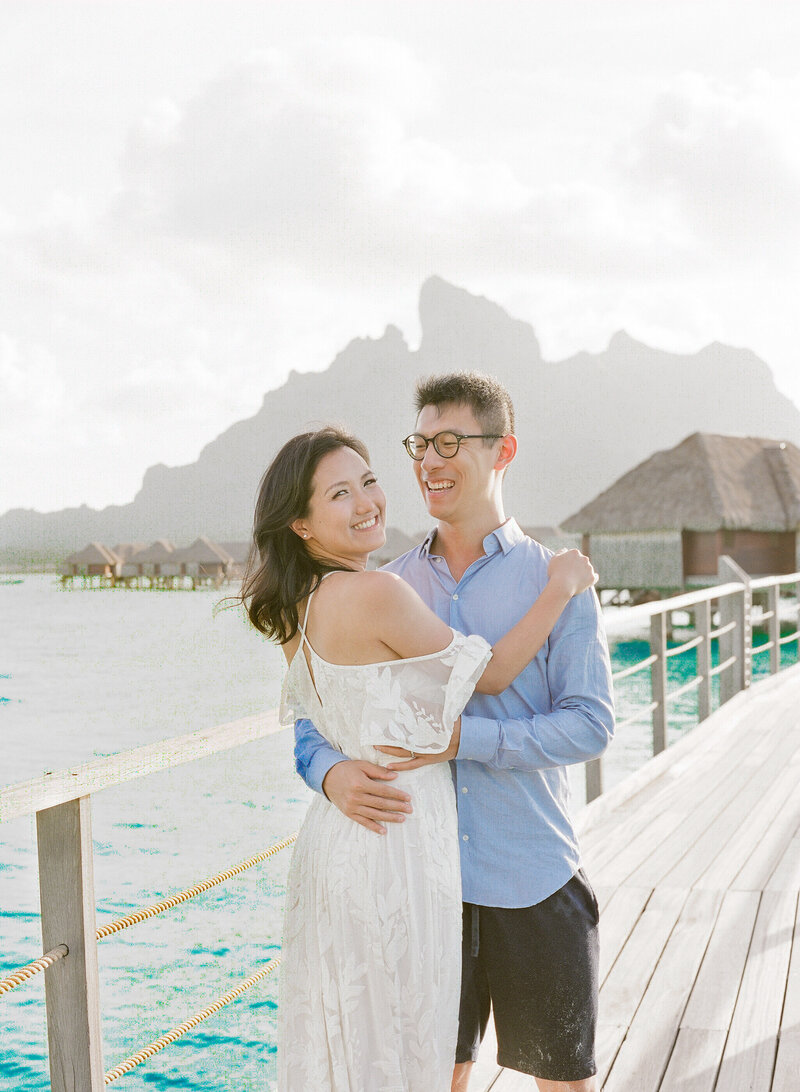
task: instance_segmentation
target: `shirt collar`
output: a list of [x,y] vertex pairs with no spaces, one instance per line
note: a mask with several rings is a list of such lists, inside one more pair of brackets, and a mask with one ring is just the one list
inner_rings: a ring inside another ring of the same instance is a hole
[[[525,537],[515,519],[511,517],[487,535],[483,541],[483,547],[486,555],[492,555],[500,550],[506,555]],[[420,545],[419,549],[422,556],[431,556],[431,550],[436,534],[436,528],[432,528]]]

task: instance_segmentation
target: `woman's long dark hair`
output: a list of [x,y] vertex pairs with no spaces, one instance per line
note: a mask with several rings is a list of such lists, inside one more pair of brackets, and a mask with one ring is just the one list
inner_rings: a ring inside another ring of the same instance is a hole
[[360,440],[338,427],[330,426],[295,436],[281,448],[264,474],[259,487],[254,517],[252,544],[240,595],[235,598],[242,601],[253,626],[268,637],[283,644],[292,639],[298,629],[298,604],[317,587],[324,573],[345,567],[328,563],[311,556],[303,540],[290,528],[294,521],[307,515],[317,465],[325,455],[342,447],[350,447],[369,463],[368,451]]

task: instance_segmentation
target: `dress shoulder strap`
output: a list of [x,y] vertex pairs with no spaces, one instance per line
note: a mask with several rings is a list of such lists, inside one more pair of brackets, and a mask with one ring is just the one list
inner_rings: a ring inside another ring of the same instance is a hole
[[312,600],[322,581],[328,576],[333,573],[327,572],[322,575],[319,583],[309,594],[306,601],[306,605],[302,622],[298,621],[298,626],[301,636],[301,646],[304,642],[310,649],[311,647],[306,634],[306,629],[310,605]]

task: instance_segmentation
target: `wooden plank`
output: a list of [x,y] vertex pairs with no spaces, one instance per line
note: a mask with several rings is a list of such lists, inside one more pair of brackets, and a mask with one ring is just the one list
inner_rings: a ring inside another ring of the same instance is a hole
[[84,797],[37,813],[37,831],[42,934],[44,951],[66,943],[69,954],[45,972],[45,986],[51,1086],[52,1092],[100,1092],[105,1087],[100,1022],[90,809],[89,797]]
[[777,864],[769,880],[765,886],[764,890],[775,891],[800,891],[800,831],[798,831],[787,846],[783,855]]
[[[658,844],[671,836],[685,824],[686,814],[695,809],[702,809],[717,801],[735,798],[746,767],[758,762],[758,751],[754,751],[748,730],[748,717],[736,716],[734,733],[723,719],[715,722],[720,728],[713,748],[703,748],[702,757],[691,745],[693,732],[672,749],[681,748],[688,761],[670,771],[680,773],[680,777],[663,786],[658,780],[608,818],[616,821],[616,829],[604,829],[597,838],[593,829],[584,840],[584,859],[588,870],[602,874],[603,882],[618,883],[630,878],[636,867],[651,859]],[[759,733],[757,744],[759,751],[769,748],[772,736],[766,730],[767,714],[761,709],[765,730]],[[715,786],[713,800],[708,799],[709,776]],[[643,886],[655,886],[642,875],[636,882]],[[769,723],[777,731],[780,716],[776,714]]]
[[607,1092],[629,1092],[632,1088],[645,1092],[656,1092],[664,1074],[677,1037],[680,1019],[700,965],[722,901],[721,892],[694,891],[689,893],[677,923],[671,934],[629,1027],[604,1087]]
[[666,1072],[658,1092],[714,1092],[719,1063],[725,1044],[726,1032],[718,1030],[707,1030],[691,1028],[681,1028]]
[[725,895],[701,966],[685,1011],[681,1020],[681,1027],[696,1030],[714,1030],[727,1033],[733,1014],[760,904],[760,893],[728,891]]
[[675,889],[662,889],[654,891],[645,909],[600,990],[600,1022],[606,1025],[629,1026],[686,900],[688,892]]
[[[769,795],[771,784],[795,750],[795,740],[781,736],[777,728],[780,718],[776,715],[764,732],[760,733],[747,758],[739,763],[733,776],[726,777],[712,788],[707,786],[698,798],[690,814],[681,816],[672,833],[659,846],[657,854],[652,854],[627,877],[628,883],[654,886],[660,882],[681,887],[692,887],[710,863],[713,870],[720,857],[720,847],[728,842],[733,832],[749,821],[749,810]],[[706,886],[726,887],[727,883],[710,881]],[[739,857],[737,870],[745,857]]]
[[792,951],[787,979],[787,985],[782,1016],[778,1051],[772,1092],[796,1092],[800,1084],[800,900],[798,900],[795,916]]
[[160,770],[177,766],[257,740],[281,730],[277,711],[272,710],[226,724],[168,739],[96,760],[80,766],[55,772],[0,790],[0,822],[36,812]]
[[[704,871],[695,873],[693,882],[704,887],[725,888],[733,884],[743,865],[754,852],[761,853],[761,844],[770,826],[794,789],[800,773],[796,765],[785,765],[782,773],[771,764],[765,766],[755,774],[740,798],[738,810],[734,801],[725,815],[705,834],[706,860],[710,854],[714,839],[718,838],[718,852]],[[790,840],[786,834],[785,845]],[[724,824],[728,822],[727,834]]]
[[641,916],[652,892],[650,888],[634,888],[622,887],[617,889],[614,895],[601,910],[599,931],[600,939],[599,980],[602,984]]
[[[754,796],[757,790],[745,774],[750,764],[759,761],[762,752],[772,746],[782,752],[788,749],[785,739],[773,740],[773,735],[765,732],[745,757],[734,751],[718,765],[715,782],[710,786],[695,775],[687,779],[683,787],[683,793],[674,804],[651,822],[647,823],[637,835],[629,834],[628,844],[624,845],[602,875],[605,882],[624,882],[635,887],[655,887],[688,852],[720,815],[741,799],[743,781],[748,785],[747,792]],[[674,887],[691,887],[693,880],[677,875],[667,881]]]
[[768,893],[763,894],[739,994],[721,1064],[718,1083],[719,1087],[734,1092],[739,1089],[769,1089],[775,1063],[796,910],[797,898],[793,893]]
[[[759,814],[759,824],[748,824],[748,839],[753,849],[729,886],[738,890],[761,891],[765,888],[796,834],[800,831],[800,767],[795,764],[787,771],[789,792],[780,799],[779,786],[775,785],[775,792],[769,794],[769,809]],[[740,859],[744,858],[747,847],[743,843],[740,847]]]
[[800,1026],[781,1034],[775,1070],[771,1092],[797,1092],[800,1085]]
[[602,1088],[613,1064],[627,1031],[627,1027],[598,1023],[596,1038],[596,1059],[598,1080]]

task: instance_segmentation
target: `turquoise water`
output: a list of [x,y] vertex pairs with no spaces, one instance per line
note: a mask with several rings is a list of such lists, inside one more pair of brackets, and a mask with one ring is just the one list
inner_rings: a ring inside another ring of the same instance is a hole
[[[21,585],[0,586],[0,782],[11,783],[169,736],[243,717],[277,705],[283,658],[231,611],[214,616],[215,592],[62,591],[52,577],[28,576]],[[290,733],[282,732],[263,741],[96,795],[93,799],[96,893],[99,925],[192,884],[255,853],[298,828],[309,795],[293,771]],[[176,910],[101,942],[99,950],[105,1066],[110,1067],[207,1005],[265,963],[277,950],[285,878],[290,849]],[[191,1033],[113,1085],[125,1090],[266,1090],[274,1083],[277,972]],[[34,825],[27,817],[0,826],[0,977],[41,953]],[[35,1092],[48,1088],[42,975],[0,1000],[0,1090]],[[604,761],[607,788],[650,756],[649,720],[623,728]],[[620,721],[650,700],[648,672],[623,681],[616,696]],[[670,741],[696,724],[696,694],[687,694],[671,706]],[[615,668],[646,657],[647,642],[631,638],[611,645]],[[669,661],[669,686],[675,689],[694,672],[695,652]],[[577,807],[583,800],[581,768],[571,778]],[[796,643],[784,647],[784,663],[796,662]],[[758,674],[767,670],[767,656],[755,657]],[[676,630],[676,644],[688,635]]]

